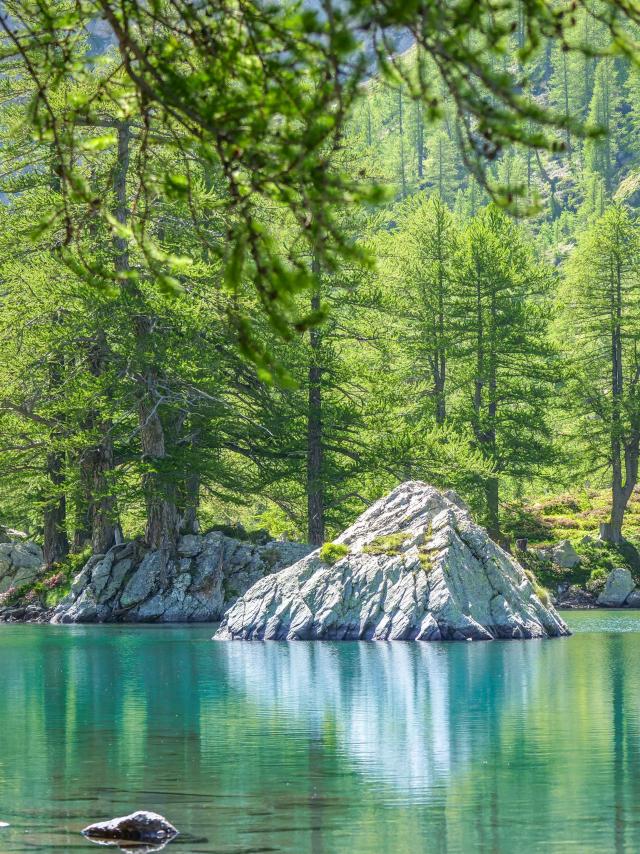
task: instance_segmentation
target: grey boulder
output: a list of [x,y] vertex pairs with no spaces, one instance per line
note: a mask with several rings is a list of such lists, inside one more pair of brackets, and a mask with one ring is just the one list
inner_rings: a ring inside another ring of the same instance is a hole
[[43,555],[41,547],[34,542],[26,541],[0,542],[0,594],[12,588],[18,589],[25,585],[34,583],[43,572]]
[[625,602],[625,607],[634,608],[640,608],[640,590],[634,589],[628,596]]
[[134,846],[136,851],[144,850],[148,851],[157,850],[178,835],[177,829],[162,816],[153,812],[139,811],[129,815],[90,825],[81,831],[84,836],[98,843],[116,845],[125,848],[129,845]]
[[629,596],[636,586],[629,568],[614,568],[609,574],[606,580],[604,589],[599,596],[597,601],[598,605],[606,607],[622,607]]
[[56,607],[51,619],[53,623],[132,622],[203,622],[219,620],[224,610],[260,578],[294,562],[311,550],[309,546],[285,541],[273,541],[258,545],[228,537],[217,530],[204,535],[186,535],[179,540],[176,554],[169,557],[157,551],[146,550],[136,543],[127,543],[115,546],[105,555],[93,555],[73,581],[70,592]]
[[569,631],[550,603],[542,601],[521,566],[489,538],[486,531],[473,522],[469,510],[454,493],[444,493],[424,483],[413,481],[402,484],[372,506],[335,541],[346,553],[331,565],[321,559],[319,549],[288,568],[260,580],[228,610],[215,637],[219,640],[293,640],[318,639],[415,640],[519,638],[538,638],[567,635]]
[[565,569],[572,569],[580,563],[580,557],[568,540],[562,540],[551,547],[539,550],[539,554],[543,559],[548,560]]

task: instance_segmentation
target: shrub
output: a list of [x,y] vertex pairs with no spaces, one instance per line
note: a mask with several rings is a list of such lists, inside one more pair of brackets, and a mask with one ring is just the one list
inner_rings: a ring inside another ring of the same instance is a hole
[[64,572],[60,571],[51,576],[47,577],[43,582],[44,586],[47,590],[51,590],[61,585],[67,580],[67,576]]
[[608,573],[603,567],[597,567],[591,571],[589,579],[586,584],[586,589],[593,593],[598,593],[602,591],[604,587]]
[[347,545],[330,542],[323,545],[319,554],[321,560],[330,565],[334,564],[349,553]]
[[18,593],[18,589],[14,587],[9,587],[4,593],[0,594],[0,606],[8,605],[13,603]]

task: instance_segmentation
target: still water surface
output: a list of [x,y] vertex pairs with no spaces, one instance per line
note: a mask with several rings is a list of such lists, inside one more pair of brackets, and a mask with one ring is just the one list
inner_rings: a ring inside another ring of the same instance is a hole
[[491,852],[640,852],[640,612],[590,612],[568,614],[574,637],[550,641],[442,644],[302,643],[211,643],[211,627],[102,627],[0,626],[0,818],[11,826],[0,830],[0,852],[100,851],[77,833],[87,823],[145,807],[162,813],[183,832],[164,852],[335,854]]

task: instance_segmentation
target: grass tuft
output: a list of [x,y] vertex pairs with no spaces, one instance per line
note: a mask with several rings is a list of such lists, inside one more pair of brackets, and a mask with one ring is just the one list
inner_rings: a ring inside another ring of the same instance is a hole
[[349,553],[349,549],[346,545],[330,542],[325,544],[320,548],[319,556],[322,561],[330,565],[334,564],[344,557]]
[[401,553],[403,545],[410,535],[398,532],[390,535],[377,537],[370,543],[364,546],[362,552],[371,555],[382,555],[395,556]]

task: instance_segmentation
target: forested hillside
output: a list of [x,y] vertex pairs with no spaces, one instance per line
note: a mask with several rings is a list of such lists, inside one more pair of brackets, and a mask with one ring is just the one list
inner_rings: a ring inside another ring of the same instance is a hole
[[[33,84],[16,61],[2,78],[1,222],[0,521],[44,540],[46,563],[60,562],[71,551],[105,551],[118,536],[145,536],[150,547],[164,548],[177,533],[236,523],[320,544],[401,479],[419,479],[458,490],[485,521],[494,539],[519,532],[503,524],[504,508],[527,496],[612,486],[614,507],[605,536],[619,541],[625,506],[637,480],[639,448],[640,236],[635,205],[640,201],[640,72],[626,55],[569,50],[563,39],[542,38],[526,68],[535,104],[556,114],[551,146],[543,142],[532,111],[520,127],[507,129],[513,145],[493,145],[490,125],[483,131],[487,176],[479,174],[452,91],[437,84],[428,99],[416,95],[434,60],[416,43],[391,69],[362,80],[322,175],[330,197],[334,175],[346,176],[355,196],[375,184],[355,206],[336,194],[332,217],[308,244],[301,241],[299,211],[262,199],[252,210],[246,233],[227,212],[229,186],[239,205],[251,190],[251,179],[206,149],[151,118],[123,85],[118,99],[120,65],[116,46],[101,45],[94,72],[52,89],[46,106],[52,116],[75,101],[90,105],[66,142],[78,172],[60,160],[60,125],[33,113]],[[512,78],[529,36],[517,21],[488,60],[497,81]],[[605,48],[610,31],[580,9],[568,39]],[[282,314],[273,281],[286,272],[287,309]],[[328,251],[323,241],[340,234],[341,252]],[[307,221],[302,227],[317,228],[311,201]],[[242,141],[234,140],[235,156],[243,158]]]

